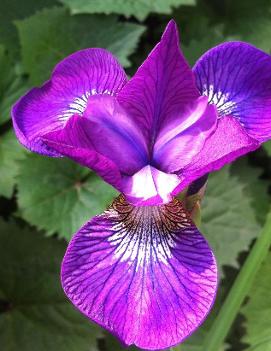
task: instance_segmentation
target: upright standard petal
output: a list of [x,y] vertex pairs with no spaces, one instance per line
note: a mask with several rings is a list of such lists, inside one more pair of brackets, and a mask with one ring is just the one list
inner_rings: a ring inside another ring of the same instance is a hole
[[163,125],[178,117],[190,102],[200,96],[195,84],[193,74],[185,60],[180,50],[178,32],[177,27],[174,21],[170,21],[161,39],[160,43],[155,47],[146,60],[138,70],[135,75],[125,86],[118,95],[117,99],[144,132],[146,137],[150,144],[150,149],[159,130]]
[[87,105],[89,96],[99,94],[104,94],[115,95],[122,87],[126,81],[126,75],[116,59],[110,53],[103,49],[86,49],[77,52],[66,58],[58,64],[52,74],[51,79],[40,88],[35,88],[31,90],[16,103],[12,110],[13,125],[17,136],[19,140],[24,146],[32,151],[50,156],[59,156],[55,151],[50,149],[41,140],[39,137],[51,131],[63,128],[69,118],[75,114],[82,115]]
[[153,350],[162,349],[178,343],[187,337],[202,323],[213,303],[217,286],[217,269],[213,254],[207,243],[191,221],[178,200],[159,207],[134,207],[126,202],[123,197],[119,197],[105,213],[92,219],[76,234],[69,245],[62,264],[62,284],[65,292],[74,305],[89,318],[113,333],[127,345],[134,344],[141,348]]
[[194,72],[196,76],[197,85],[201,93],[209,97],[209,102],[216,105],[221,116],[231,115],[237,119],[246,130],[249,135],[255,139],[261,142],[265,141],[271,137],[271,56],[248,44],[240,42],[229,42],[220,45],[210,50],[199,59],[194,68]]

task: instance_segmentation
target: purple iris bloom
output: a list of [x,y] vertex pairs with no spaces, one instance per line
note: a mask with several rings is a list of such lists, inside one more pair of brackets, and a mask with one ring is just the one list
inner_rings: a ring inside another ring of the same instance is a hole
[[203,55],[191,71],[181,52],[176,24],[171,20],[160,41],[137,71],[133,78],[128,81],[124,71],[116,59],[106,50],[97,48],[81,50],[61,61],[53,71],[51,79],[40,88],[33,88],[14,105],[12,113],[15,132],[20,142],[31,151],[54,157],[66,156],[80,164],[94,170],[106,181],[122,193],[104,213],[91,219],[75,235],[69,245],[63,261],[61,275],[63,288],[71,301],[82,313],[114,334],[127,345],[133,344],[146,349],[162,349],[181,342],[202,323],[213,303],[217,287],[217,269],[214,256],[208,244],[190,218],[182,203],[175,196],[195,180],[257,148],[271,136],[271,60],[270,56],[248,44],[240,42],[228,42],[213,48]]

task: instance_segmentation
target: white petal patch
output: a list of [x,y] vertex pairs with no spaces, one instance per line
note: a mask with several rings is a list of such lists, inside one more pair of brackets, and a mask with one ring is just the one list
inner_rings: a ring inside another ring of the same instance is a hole
[[59,120],[65,122],[71,117],[76,114],[79,115],[83,115],[83,114],[87,107],[89,97],[95,95],[102,94],[109,95],[113,95],[113,93],[108,90],[107,89],[101,92],[100,92],[95,89],[90,89],[92,90],[86,92],[82,95],[78,97],[75,97],[68,105],[67,109],[64,110],[62,114],[59,115]]
[[113,207],[104,213],[107,217],[116,222],[112,228],[114,234],[108,240],[116,247],[114,256],[121,261],[125,261],[129,264],[136,262],[136,270],[147,265],[152,261],[152,263],[161,262],[167,265],[169,260],[172,256],[172,250],[176,244],[178,235],[181,228],[188,228],[192,225],[188,215],[179,201],[175,199],[170,203],[166,205],[156,206],[145,206],[137,207],[130,204],[121,196],[113,203]]
[[204,83],[202,95],[204,95],[208,97],[209,101],[210,104],[214,104],[217,108],[219,112],[223,112],[223,115],[230,115],[234,110],[237,104],[237,103],[231,100],[230,102],[229,98],[230,100],[230,93],[226,93],[219,90],[217,91],[216,92],[213,85],[206,86],[208,85]]
[[123,190],[128,200],[134,203],[133,199],[138,199],[138,201],[141,205],[145,202],[150,204],[149,200],[155,197],[155,202],[157,205],[158,197],[160,198],[160,203],[168,203],[172,198],[171,194],[174,189],[179,185],[180,181],[179,177],[174,174],[169,174],[161,171],[149,165],[147,165],[141,169],[132,176],[127,178],[124,182]]

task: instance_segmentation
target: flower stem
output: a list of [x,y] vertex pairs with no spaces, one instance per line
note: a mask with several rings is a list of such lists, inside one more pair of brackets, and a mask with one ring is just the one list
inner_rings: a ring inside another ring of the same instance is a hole
[[217,317],[211,327],[203,343],[202,348],[203,351],[216,351],[220,350],[229,331],[237,315],[244,300],[248,293],[259,268],[266,257],[271,243],[271,211],[269,211],[264,227],[259,237],[253,247],[237,277]]

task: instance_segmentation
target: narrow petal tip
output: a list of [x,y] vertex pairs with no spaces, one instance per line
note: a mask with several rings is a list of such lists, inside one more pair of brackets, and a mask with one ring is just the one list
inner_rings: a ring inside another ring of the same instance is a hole
[[168,23],[162,35],[162,40],[166,38],[168,36],[172,35],[176,36],[176,39],[179,39],[179,34],[177,25],[175,21],[176,20],[171,19]]

